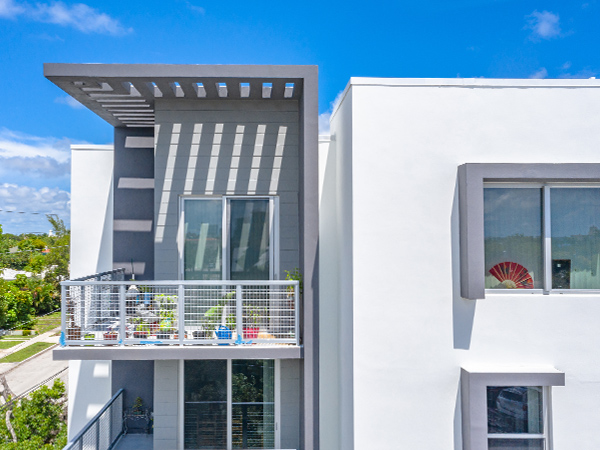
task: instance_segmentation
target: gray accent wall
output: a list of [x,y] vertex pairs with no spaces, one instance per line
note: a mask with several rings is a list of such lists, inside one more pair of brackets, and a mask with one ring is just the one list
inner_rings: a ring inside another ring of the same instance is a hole
[[[134,271],[136,279],[154,279],[154,248],[153,241],[154,219],[154,189],[147,187],[154,176],[154,147],[148,145],[153,142],[154,128],[115,128],[114,141],[114,223],[113,246],[113,268],[125,267],[127,275]],[[139,179],[144,180],[144,188],[132,188],[131,179]],[[120,182],[121,178],[129,181],[126,183]]]
[[298,102],[294,100],[236,100],[218,101],[156,100],[156,107],[155,191],[154,200],[156,230],[154,244],[156,258],[155,279],[179,279],[179,267],[178,236],[180,197],[184,195],[208,196],[239,195],[266,195],[279,196],[280,208],[280,274],[300,266],[299,250],[300,242],[299,219],[299,127]]
[[[119,389],[124,388],[124,393],[123,408],[131,408],[136,398],[141,397],[145,406],[153,408],[154,402],[154,361],[139,361],[125,360],[125,361],[112,361],[112,376],[111,383],[113,396]],[[128,426],[130,432],[144,432],[145,423],[141,421],[129,421]]]

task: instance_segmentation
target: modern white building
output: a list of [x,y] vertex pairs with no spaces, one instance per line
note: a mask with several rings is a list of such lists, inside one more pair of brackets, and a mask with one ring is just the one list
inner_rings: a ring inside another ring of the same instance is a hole
[[320,444],[326,450],[371,449],[598,449],[600,441],[595,425],[600,421],[600,357],[597,349],[600,344],[600,110],[600,81],[591,80],[383,79],[352,78],[331,118],[331,138],[320,143],[320,298]]
[[[600,82],[595,80],[380,79],[352,77],[331,117],[331,134],[317,139],[317,88],[315,67],[78,65],[51,64],[44,68],[49,79],[115,127],[115,145],[73,148],[72,249],[73,278],[85,277],[65,283],[64,344],[54,358],[70,359],[70,438],[74,438],[96,414],[119,400],[126,409],[137,395],[144,397],[154,413],[153,449],[250,448],[345,450],[395,449],[512,450],[596,450],[600,442],[594,425],[600,422],[600,360],[595,350],[600,341]],[[303,276],[303,296],[298,282],[283,279],[297,267]],[[98,440],[111,441],[113,431],[96,434]]]

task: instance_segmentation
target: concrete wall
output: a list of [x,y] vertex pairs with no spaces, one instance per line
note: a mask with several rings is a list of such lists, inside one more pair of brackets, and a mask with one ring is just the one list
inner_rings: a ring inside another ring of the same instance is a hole
[[154,250],[153,246],[154,214],[153,208],[154,188],[154,141],[152,128],[115,128],[114,199],[114,239],[113,260],[114,268],[125,268],[127,274],[135,273],[136,279],[154,279]]
[[299,189],[298,146],[298,103],[293,101],[242,100],[189,102],[182,100],[156,100],[156,131],[155,172],[156,176],[155,207],[156,232],[154,241],[156,260],[155,279],[178,279],[179,251],[179,203],[181,195],[221,196],[226,195],[278,195],[280,199],[280,274],[299,266],[298,193]]
[[[329,370],[341,370],[339,417],[343,417],[344,403],[353,404],[353,431],[345,430],[337,436],[354,435],[354,445],[342,445],[322,440],[322,448],[364,449],[397,447],[425,449],[462,448],[459,380],[461,367],[467,364],[505,366],[550,365],[566,374],[566,387],[552,387],[552,431],[554,448],[596,449],[599,438],[595,425],[600,421],[600,355],[593,350],[600,345],[600,333],[596,319],[600,314],[598,294],[531,295],[516,291],[506,295],[487,295],[485,300],[471,301],[460,298],[457,168],[461,163],[574,163],[599,162],[600,82],[593,80],[403,80],[353,79],[343,102],[331,120],[336,155],[329,161],[337,167],[338,187],[351,178],[352,189],[336,189],[338,205],[351,204],[349,236],[344,223],[337,222],[354,279],[345,301],[353,300],[353,317],[340,308],[340,332],[354,330],[350,341],[323,338],[322,327],[321,352],[331,354],[336,345],[352,349],[353,391],[344,391],[344,374],[349,367],[341,360],[321,358],[321,381],[327,379]],[[343,267],[322,267],[321,280],[341,278],[340,293],[348,284]],[[321,390],[337,388],[331,380]],[[322,235],[321,252],[327,243]],[[337,219],[347,216],[340,210]],[[350,123],[346,111],[352,110]]]
[[102,408],[112,396],[111,385],[111,361],[96,361],[90,360],[86,361],[72,360],[69,363],[68,402],[68,440],[72,439]]
[[154,450],[172,450],[180,448],[178,440],[179,436],[178,418],[179,412],[179,404],[180,360],[156,360],[154,363]]
[[112,270],[112,262],[113,172],[113,145],[75,145],[71,147],[72,152],[71,163],[71,220],[70,275],[72,279],[107,271]]

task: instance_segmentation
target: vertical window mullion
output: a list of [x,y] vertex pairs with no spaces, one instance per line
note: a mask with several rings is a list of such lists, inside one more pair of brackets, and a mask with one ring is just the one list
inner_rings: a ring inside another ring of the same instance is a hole
[[227,363],[227,449],[232,450],[233,446],[232,439],[232,426],[233,420],[232,416],[233,412],[232,403],[232,360],[228,358]]
[[224,196],[222,199],[222,231],[222,279],[227,280],[230,278],[229,263],[230,256],[229,255],[229,241],[230,237],[229,222],[229,202],[228,198]]
[[543,231],[542,229],[543,237],[543,252],[544,274],[544,294],[549,294],[552,288],[552,259],[551,236],[551,221],[550,198],[550,186],[543,186]]

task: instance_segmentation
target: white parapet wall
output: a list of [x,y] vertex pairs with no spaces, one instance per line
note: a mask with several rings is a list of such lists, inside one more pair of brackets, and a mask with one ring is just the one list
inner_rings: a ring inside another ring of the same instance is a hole
[[427,450],[462,449],[460,368],[470,364],[509,367],[550,366],[565,374],[565,386],[551,387],[551,439],[555,449],[596,450],[599,440],[596,424],[600,422],[600,363],[596,350],[600,345],[600,294],[528,294],[514,290],[510,293],[488,295],[482,300],[466,300],[460,297],[459,222],[457,170],[463,163],[598,163],[600,159],[600,80],[458,80],[352,79],[331,121],[331,147],[322,154],[321,221],[321,286],[321,448],[332,450],[395,448]]
[[70,273],[72,279],[106,271],[112,270],[113,201],[113,145],[72,145],[71,187],[71,252]]

